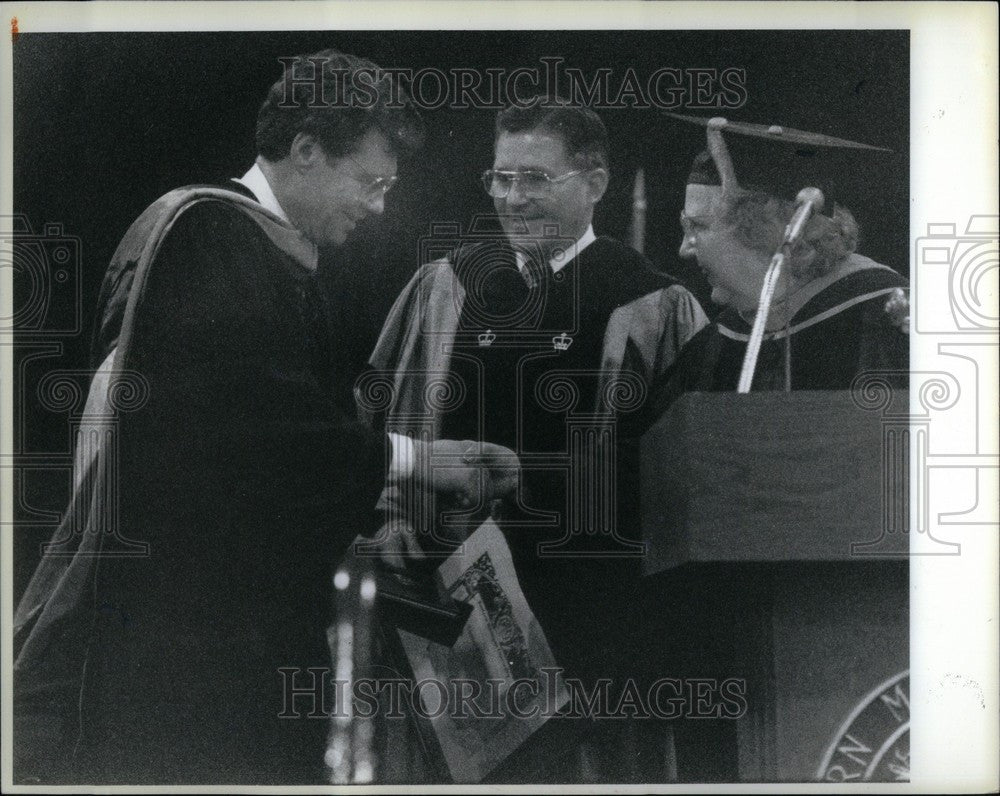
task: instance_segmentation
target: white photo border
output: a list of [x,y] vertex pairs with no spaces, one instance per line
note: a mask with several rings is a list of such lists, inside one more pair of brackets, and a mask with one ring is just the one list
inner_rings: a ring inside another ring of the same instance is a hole
[[[920,302],[918,255],[929,225],[952,225],[960,238],[973,218],[992,217],[995,243],[997,214],[997,7],[990,3],[763,3],[513,2],[481,3],[311,2],[176,2],[2,3],[0,46],[0,215],[12,214],[12,19],[21,32],[63,31],[364,30],[552,29],[569,21],[578,30],[637,29],[908,29],[911,37],[910,195],[911,275]],[[956,343],[965,346],[976,367],[955,371],[964,388],[974,387],[978,398],[978,437],[975,448],[931,450],[941,466],[928,477],[931,490],[928,518],[938,538],[961,543],[960,556],[936,556],[915,537],[911,571],[911,699],[914,724],[911,734],[911,783],[896,786],[840,786],[843,791],[928,792],[988,791],[997,789],[998,714],[998,658],[997,407],[997,334],[924,331],[917,329],[911,344],[913,370],[954,372]],[[3,791],[28,793],[36,788],[12,785],[10,765],[11,700],[12,537],[2,534],[3,689],[2,693]],[[12,350],[0,340],[2,374],[0,456],[10,455]],[[735,787],[683,785],[684,791],[803,792],[810,786],[744,784]],[[969,471],[975,472],[979,504],[965,525],[950,516],[962,513],[953,496],[968,494]],[[957,439],[967,435],[969,417],[943,413],[934,434]],[[10,468],[2,468],[2,529],[10,529],[12,483]],[[10,269],[4,269],[0,291],[0,317],[12,318]],[[142,788],[141,792],[253,792],[254,788],[210,788],[200,787]],[[941,304],[916,308],[928,318],[947,315],[947,294],[930,297]],[[996,306],[996,259],[991,282],[987,276],[981,303]],[[89,787],[45,787],[48,792],[88,792]],[[288,792],[331,792],[330,788],[287,788]],[[384,787],[354,787],[351,792],[388,792]],[[103,788],[107,791],[140,792],[139,788]],[[648,786],[619,789],[649,792]],[[914,505],[911,527],[919,527]],[[446,790],[422,786],[420,792]],[[488,792],[515,790],[493,786]]]

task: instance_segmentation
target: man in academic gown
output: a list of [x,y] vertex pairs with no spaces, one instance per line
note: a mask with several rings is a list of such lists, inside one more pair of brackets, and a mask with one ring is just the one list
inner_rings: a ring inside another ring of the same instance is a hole
[[[395,391],[388,422],[405,430],[409,418],[418,418],[433,437],[467,437],[501,444],[517,451],[524,469],[517,500],[503,506],[499,519],[512,553],[521,588],[544,631],[558,665],[590,689],[599,678],[613,678],[618,689],[628,673],[627,598],[636,584],[642,550],[637,534],[633,452],[618,433],[619,418],[640,408],[650,382],[669,367],[684,344],[708,322],[690,292],[655,270],[642,255],[615,240],[595,235],[591,218],[609,180],[607,132],[593,110],[541,101],[528,109],[512,107],[497,115],[494,164],[482,177],[499,215],[502,233],[490,235],[474,224],[467,239],[418,271],[395,303],[370,361],[376,373],[390,374]],[[565,748],[532,740],[493,775],[496,781],[625,781],[664,775],[645,771],[613,718],[590,723],[553,720],[539,734],[562,734]],[[397,526],[385,535],[386,553],[399,563],[430,539],[433,528],[400,533]],[[436,381],[452,400],[431,400]]]
[[[308,688],[309,667],[331,672],[326,630],[331,623],[333,566],[357,534],[375,531],[374,502],[386,483],[418,479],[427,447],[403,438],[388,439],[356,421],[342,375],[330,370],[332,346],[314,277],[318,246],[342,244],[360,219],[381,213],[401,156],[419,146],[423,127],[412,105],[385,81],[357,96],[351,76],[376,69],[370,62],[329,50],[295,59],[271,89],[258,115],[256,164],[240,179],[224,187],[194,186],[175,190],[153,203],[130,228],[117,250],[102,287],[87,415],[102,444],[80,443],[77,485],[70,510],[18,607],[15,623],[15,781],[58,783],[323,783],[329,704],[288,706],[284,668],[298,671],[293,687]],[[465,454],[462,464],[436,474],[435,487],[472,499],[480,474],[469,443],[442,441],[433,453]],[[342,102],[323,105],[314,94],[336,80]]]

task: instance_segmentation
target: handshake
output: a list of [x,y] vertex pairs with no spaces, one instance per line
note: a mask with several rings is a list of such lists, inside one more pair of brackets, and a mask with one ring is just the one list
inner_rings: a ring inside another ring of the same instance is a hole
[[446,506],[468,513],[469,523],[476,524],[492,511],[494,502],[514,492],[519,483],[520,463],[516,454],[506,447],[491,443],[468,440],[438,440],[426,442],[395,435],[393,440],[394,456],[390,476],[389,505],[396,504],[375,537],[361,542],[368,551],[376,551],[383,564],[398,572],[427,563],[425,545],[439,546],[446,538],[451,545],[462,540],[470,527],[461,523],[447,527],[433,521],[434,527],[417,530],[415,517],[406,516],[405,507],[414,505],[401,494],[411,490],[436,493]]
[[410,470],[410,483],[412,487],[435,492],[449,498],[459,508],[474,508],[486,505],[513,492],[518,485],[520,469],[519,459],[512,450],[498,444],[468,440],[436,440],[432,442],[409,440],[412,447],[412,460]]

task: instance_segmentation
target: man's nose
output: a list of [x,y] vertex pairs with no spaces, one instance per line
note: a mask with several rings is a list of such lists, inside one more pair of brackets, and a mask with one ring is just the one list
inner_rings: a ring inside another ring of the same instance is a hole
[[696,256],[696,251],[695,238],[694,234],[684,233],[682,239],[679,250],[679,256],[683,258],[691,258]]
[[385,195],[381,190],[364,198],[364,204],[367,211],[374,215],[380,215],[384,212],[385,204]]
[[521,185],[520,180],[515,179],[510,186],[508,193],[505,200],[508,205],[519,206],[523,206],[529,201]]

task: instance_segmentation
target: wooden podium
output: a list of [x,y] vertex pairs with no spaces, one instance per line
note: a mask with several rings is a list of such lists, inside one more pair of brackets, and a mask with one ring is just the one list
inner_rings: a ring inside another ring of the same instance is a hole
[[871,411],[846,392],[749,393],[696,393],[682,397],[641,442],[641,524],[648,551],[644,561],[644,588],[637,614],[645,625],[640,649],[647,677],[669,676],[695,682],[745,681],[745,712],[737,718],[687,717],[677,722],[678,759],[681,779],[763,781],[903,779],[908,775],[908,467],[906,423],[885,419],[904,417],[909,396],[904,392],[892,397],[903,414]]

